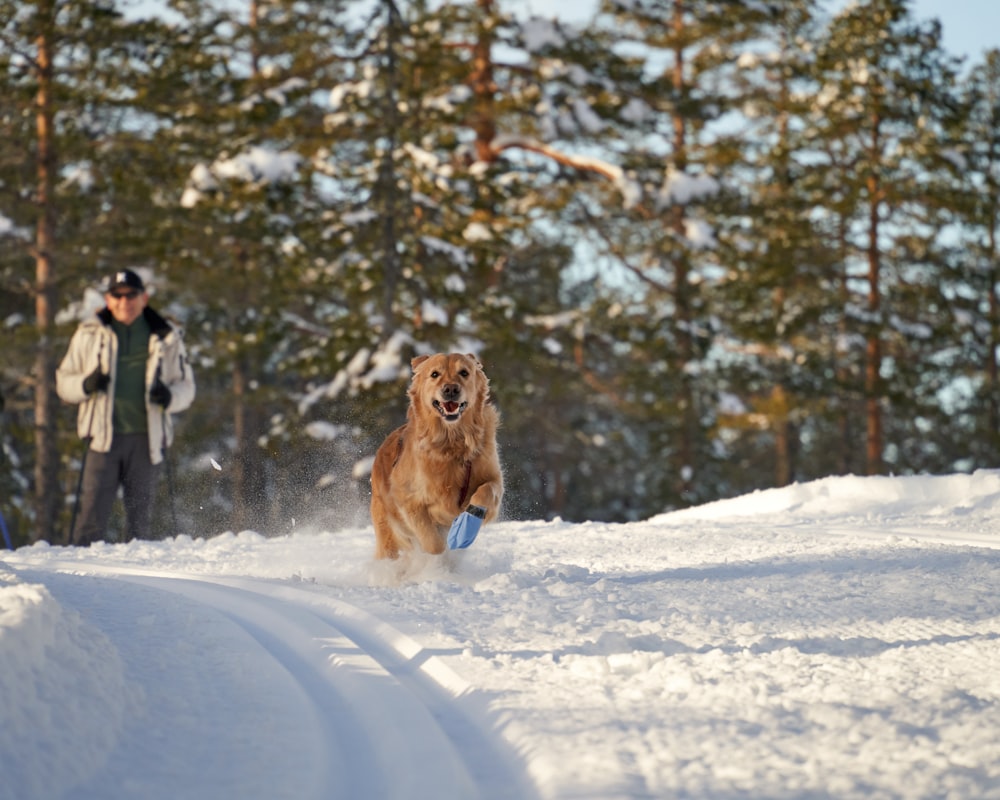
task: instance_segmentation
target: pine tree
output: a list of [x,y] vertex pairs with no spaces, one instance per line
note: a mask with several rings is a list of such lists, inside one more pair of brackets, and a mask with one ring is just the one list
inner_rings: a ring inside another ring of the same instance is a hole
[[767,11],[741,3],[607,3],[603,6],[620,41],[631,41],[645,57],[643,80],[634,85],[631,109],[645,109],[622,139],[629,143],[626,165],[645,199],[629,213],[606,216],[602,224],[593,221],[602,239],[604,256],[622,267],[646,309],[631,320],[646,329],[648,346],[630,348],[631,368],[625,373],[637,432],[661,458],[643,459],[651,472],[649,500],[657,509],[705,500],[720,484],[719,450],[710,437],[716,421],[717,387],[713,349],[720,317],[713,307],[714,290],[725,270],[718,269],[718,224],[737,184],[731,142],[721,134],[721,121],[744,102],[734,91],[739,55],[748,42],[761,35],[768,18]]
[[[902,389],[901,372],[913,363],[912,317],[923,313],[899,293],[909,285],[929,292],[936,284],[936,264],[920,255],[932,250],[914,243],[934,236],[925,223],[928,206],[923,188],[927,174],[938,168],[935,144],[945,123],[957,107],[953,99],[954,66],[941,49],[939,25],[913,23],[903,0],[873,0],[850,6],[835,18],[817,54],[816,75],[821,87],[814,106],[812,131],[818,158],[814,173],[841,202],[845,257],[845,286],[853,294],[855,286],[863,286],[863,298],[850,297],[846,309],[847,334],[863,338],[863,385],[865,432],[865,469],[870,475],[884,470],[886,459],[885,409],[892,404],[893,384]],[[893,417],[894,423],[913,416],[904,410]],[[897,443],[905,433],[900,429],[893,437]]]
[[962,82],[963,106],[968,112],[958,128],[956,146],[941,153],[952,165],[953,190],[945,195],[962,234],[955,245],[952,263],[956,279],[951,298],[955,323],[954,337],[961,356],[952,362],[952,377],[956,384],[967,380],[969,389],[956,393],[960,399],[952,413],[967,422],[960,439],[968,444],[959,448],[969,467],[994,464],[1000,443],[1000,379],[998,375],[998,353],[1000,349],[1000,177],[1000,50],[990,50]]
[[729,266],[719,291],[725,298],[727,370],[719,377],[730,399],[718,418],[718,437],[726,445],[728,467],[758,476],[763,485],[786,485],[796,478],[802,453],[801,428],[812,424],[830,386],[806,378],[822,373],[824,350],[832,349],[829,333],[821,322],[822,311],[837,290],[830,280],[829,249],[809,212],[819,199],[806,193],[798,142],[802,118],[814,89],[807,70],[818,27],[816,2],[781,3],[759,25],[759,38],[748,40],[737,60],[739,71],[734,89],[744,111],[733,133],[725,135],[716,148],[725,166],[743,188],[725,214],[729,222],[720,229],[720,260]]

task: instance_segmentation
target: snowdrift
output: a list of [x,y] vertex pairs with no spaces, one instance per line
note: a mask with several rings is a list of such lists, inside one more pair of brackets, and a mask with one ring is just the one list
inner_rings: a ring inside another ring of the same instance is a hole
[[[249,578],[296,586],[353,605],[410,637],[485,697],[542,798],[683,796],[748,797],[836,796],[851,800],[874,797],[990,796],[1000,781],[994,734],[1000,722],[1000,689],[992,666],[1000,656],[1000,471],[984,470],[970,475],[830,478],[754,493],[633,523],[505,522],[486,528],[473,547],[447,558],[414,559],[409,573],[394,564],[373,563],[370,527],[268,537],[252,532],[78,549],[37,545],[0,556],[0,799],[56,798],[86,789],[114,799],[134,765],[121,748],[153,716],[183,705],[190,726],[233,733],[235,753],[249,736],[255,753],[296,736],[269,707],[260,732],[238,720],[199,718],[201,690],[167,670],[152,673],[135,655],[178,645],[265,689],[275,664],[252,659],[255,642],[224,635],[227,623],[194,606],[129,610],[118,593],[129,574]],[[275,798],[283,789],[260,778],[272,769],[228,759],[228,771],[204,776],[224,796]],[[198,764],[202,750],[171,740],[173,764]],[[118,614],[116,645],[97,626],[105,624],[95,607]],[[229,695],[237,706],[252,702],[240,680]],[[307,770],[314,760],[303,746],[291,761]],[[67,594],[67,572],[92,581]],[[154,738],[145,748],[159,760],[163,743]],[[242,784],[229,784],[232,768],[245,770]],[[174,796],[165,784],[154,800]]]

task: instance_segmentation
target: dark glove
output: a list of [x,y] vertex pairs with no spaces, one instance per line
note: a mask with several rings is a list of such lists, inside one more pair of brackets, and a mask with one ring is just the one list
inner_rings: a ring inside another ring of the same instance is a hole
[[160,380],[157,380],[150,390],[149,395],[150,401],[165,408],[170,404],[172,396],[170,389]]
[[99,366],[89,375],[83,380],[83,389],[86,395],[90,395],[96,392],[103,392],[107,391],[110,381],[110,375],[101,371]]

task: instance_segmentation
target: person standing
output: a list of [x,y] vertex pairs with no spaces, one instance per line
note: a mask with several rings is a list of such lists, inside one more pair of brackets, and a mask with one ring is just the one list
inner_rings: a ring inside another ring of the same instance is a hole
[[195,396],[195,383],[183,341],[182,331],[148,305],[149,297],[141,277],[131,268],[114,273],[104,284],[105,307],[78,326],[55,376],[57,393],[64,402],[80,405],[77,422],[78,435],[89,442],[82,475],[78,517],[70,533],[71,544],[85,546],[104,538],[119,484],[123,489],[126,524],[125,540],[149,538],[155,474],[173,440],[172,414],[189,408]]

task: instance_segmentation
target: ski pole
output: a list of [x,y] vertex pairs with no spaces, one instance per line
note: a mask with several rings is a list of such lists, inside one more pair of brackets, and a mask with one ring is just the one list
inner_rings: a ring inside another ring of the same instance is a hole
[[[97,393],[95,392],[91,402],[91,407],[85,440],[85,447],[81,462],[80,472],[76,489],[76,493],[67,544],[73,544],[73,537],[80,504],[85,467],[92,439],[92,430],[97,402]],[[98,357],[98,368],[100,371],[102,364],[103,342]]]
[[77,484],[74,504],[67,544],[72,544],[74,540],[75,527],[80,505],[83,481],[85,468],[92,438],[92,428],[97,401],[96,397],[90,402],[92,402],[86,437],[84,441],[85,448],[82,456],[80,470]]
[[[13,548],[9,532],[4,518],[2,512],[0,512],[0,529],[2,532],[6,545],[9,550],[13,550]],[[0,412],[2,412],[4,408],[4,397],[1,389],[0,391]],[[2,449],[0,449],[0,461],[2,461],[3,455]]]
[[162,455],[166,470],[168,489],[168,493],[174,537],[178,534],[178,528],[176,514],[173,477],[167,442],[166,417],[167,413],[164,407],[161,412],[162,414],[162,428],[163,432],[162,445]]

